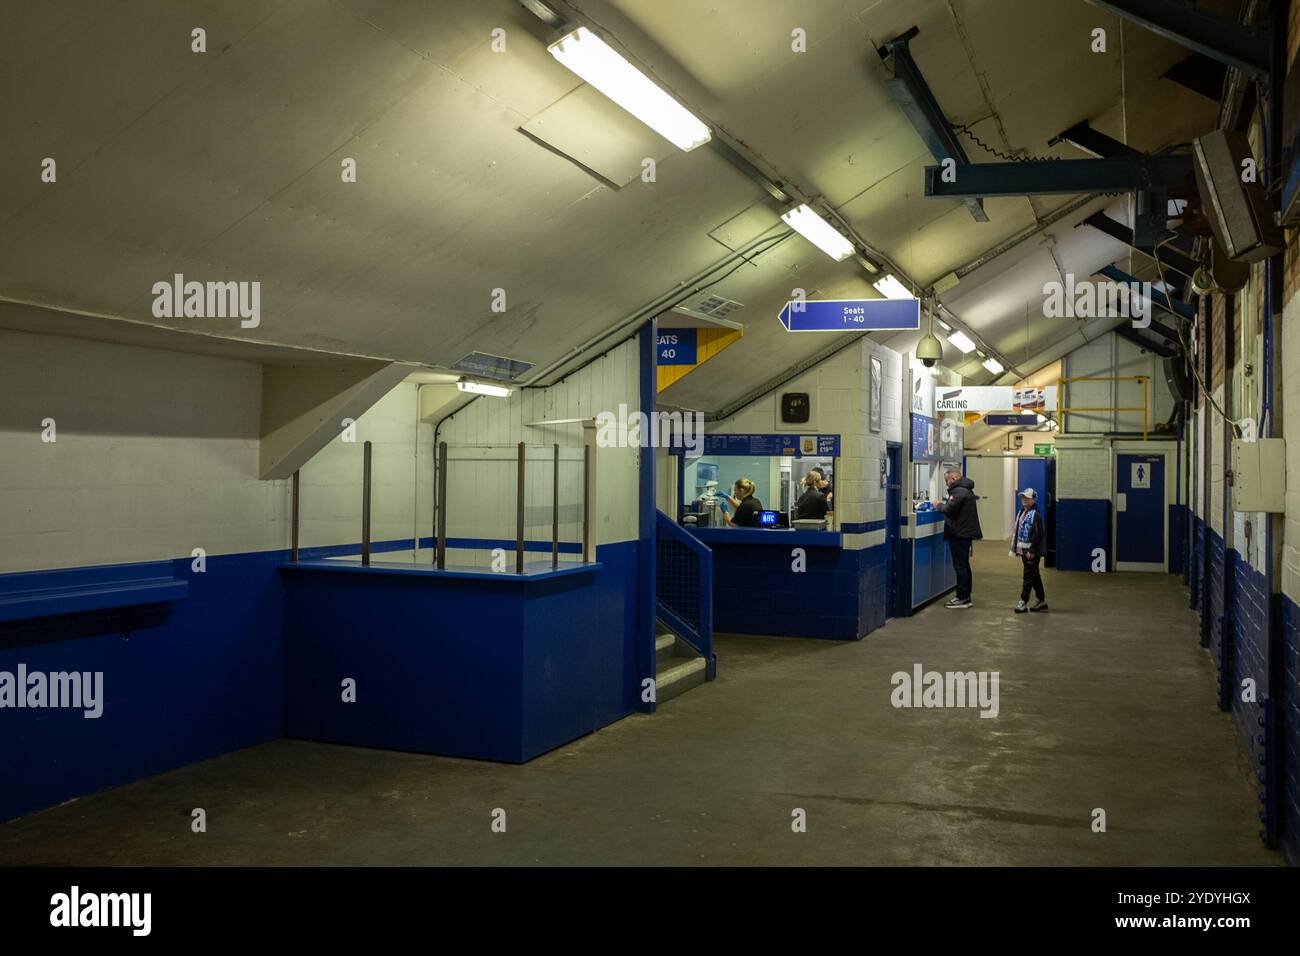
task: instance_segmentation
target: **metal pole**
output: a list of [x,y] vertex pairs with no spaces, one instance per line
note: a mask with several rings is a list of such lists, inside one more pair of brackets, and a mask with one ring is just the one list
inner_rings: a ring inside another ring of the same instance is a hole
[[525,502],[525,443],[519,442],[517,448],[517,495],[516,532],[516,573],[524,573],[524,524]]
[[292,532],[291,559],[294,563],[299,561],[300,500],[300,472],[296,469],[292,476]]
[[590,518],[591,502],[590,487],[591,465],[591,448],[590,444],[584,444],[583,453],[583,511],[582,546],[583,562],[590,562]]
[[1146,376],[1142,377],[1143,399],[1143,439],[1146,440],[1148,436],[1149,412],[1149,380]]
[[552,569],[558,568],[558,544],[559,522],[558,511],[559,505],[560,465],[560,447],[558,443],[554,443],[553,448],[554,457],[553,472],[553,497],[552,510],[553,514],[552,543]]
[[371,484],[372,444],[369,440],[363,443],[363,492],[362,515],[362,566],[370,566],[371,522]]
[[439,443],[438,450],[437,486],[436,491],[436,526],[435,565],[438,570],[446,569],[446,499],[448,446],[445,441]]

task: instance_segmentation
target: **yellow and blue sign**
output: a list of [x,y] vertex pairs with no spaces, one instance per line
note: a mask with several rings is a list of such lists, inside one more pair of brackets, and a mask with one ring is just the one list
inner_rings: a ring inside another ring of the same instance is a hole
[[659,328],[657,336],[658,364],[662,366],[671,365],[696,365],[697,343],[697,328]]

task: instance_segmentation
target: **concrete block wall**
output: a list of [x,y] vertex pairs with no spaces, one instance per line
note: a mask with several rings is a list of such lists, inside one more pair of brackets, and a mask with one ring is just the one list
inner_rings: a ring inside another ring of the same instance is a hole
[[[178,558],[202,547],[209,555],[268,551],[290,546],[291,483],[258,479],[261,368],[251,362],[0,329],[0,573]],[[417,437],[423,454],[429,447],[431,428],[416,428],[415,385],[400,385],[358,420],[356,445],[336,439],[302,468],[302,546],[331,545],[360,541],[361,441],[375,441],[374,540],[411,536],[413,527],[429,528],[427,490],[417,510]],[[42,420],[54,418],[56,442],[42,442]]]
[[[1112,332],[1099,337],[1071,353],[1063,361],[1063,377],[1105,376],[1110,377],[1148,376],[1149,381],[1147,394],[1148,428],[1167,420],[1173,410],[1174,401],[1166,383],[1162,359],[1150,352],[1144,354],[1138,345]],[[1103,408],[1108,407],[1142,408],[1144,395],[1141,383],[1134,381],[1105,381],[1089,382],[1075,381],[1064,383],[1060,400],[1067,407]],[[1065,424],[1066,434],[1112,432],[1140,432],[1143,421],[1141,412],[1081,412],[1067,414]]]

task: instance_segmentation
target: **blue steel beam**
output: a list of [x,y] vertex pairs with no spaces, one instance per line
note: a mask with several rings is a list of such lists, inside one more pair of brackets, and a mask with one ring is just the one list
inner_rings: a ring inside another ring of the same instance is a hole
[[[937,161],[952,159],[959,166],[969,165],[970,160],[910,53],[909,41],[920,32],[915,26],[881,46],[877,51],[889,73],[885,85]],[[988,222],[988,217],[979,197],[965,197],[964,201],[976,222]]]
[[[1154,304],[1173,316],[1191,320],[1197,312],[1194,307],[1157,289],[1153,288],[1150,296]],[[1112,264],[1099,269],[1095,274],[1104,276],[1112,281],[1127,284],[1140,283],[1137,278],[1120,269]],[[1162,335],[1168,332],[1169,336],[1176,339],[1176,333],[1168,329],[1160,330]]]
[[953,182],[944,182],[942,166],[925,166],[925,196],[954,198],[1061,194],[1072,195],[1143,190],[1164,190],[1183,184],[1192,174],[1192,158],[1185,153],[1155,156],[1131,156],[1073,160],[1028,160],[1021,162],[983,163],[957,167]]
[[1199,7],[1185,0],[1088,0],[1091,4],[1144,27],[1187,48],[1242,71],[1257,79],[1267,79],[1270,72],[1270,39],[1267,31],[1248,26]]
[[[1135,249],[1149,256],[1154,256],[1154,250],[1152,245],[1137,244],[1132,230],[1100,211],[1083,220],[1079,225],[1089,225]],[[1191,243],[1185,235],[1181,235],[1164,246],[1160,252],[1160,261],[1164,267],[1174,269],[1190,278],[1198,264],[1188,253]]]

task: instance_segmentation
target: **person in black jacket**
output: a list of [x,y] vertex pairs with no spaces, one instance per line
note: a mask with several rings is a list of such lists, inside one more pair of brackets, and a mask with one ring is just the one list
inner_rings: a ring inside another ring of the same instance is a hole
[[[1043,553],[1044,530],[1041,516],[1037,508],[1036,491],[1032,488],[1027,488],[1020,492],[1021,509],[1017,517],[1012,536],[1012,556],[1018,556],[1023,562],[1023,583],[1019,602],[1014,609],[1015,613],[1030,611],[1039,612],[1048,610],[1039,566]],[[1032,608],[1027,604],[1032,590],[1038,600]]]
[[974,484],[972,480],[962,476],[957,468],[950,468],[944,473],[949,495],[945,501],[935,503],[935,507],[944,514],[944,536],[949,545],[951,558],[956,578],[956,595],[943,606],[950,608],[970,608],[973,602],[971,597],[973,580],[970,561],[973,542],[982,538],[982,532],[979,521],[977,500],[973,492]]
[[816,471],[810,471],[804,478],[802,483],[804,490],[796,502],[792,516],[793,520],[816,519],[825,519],[829,509],[826,497],[819,489],[820,482],[825,480]]

